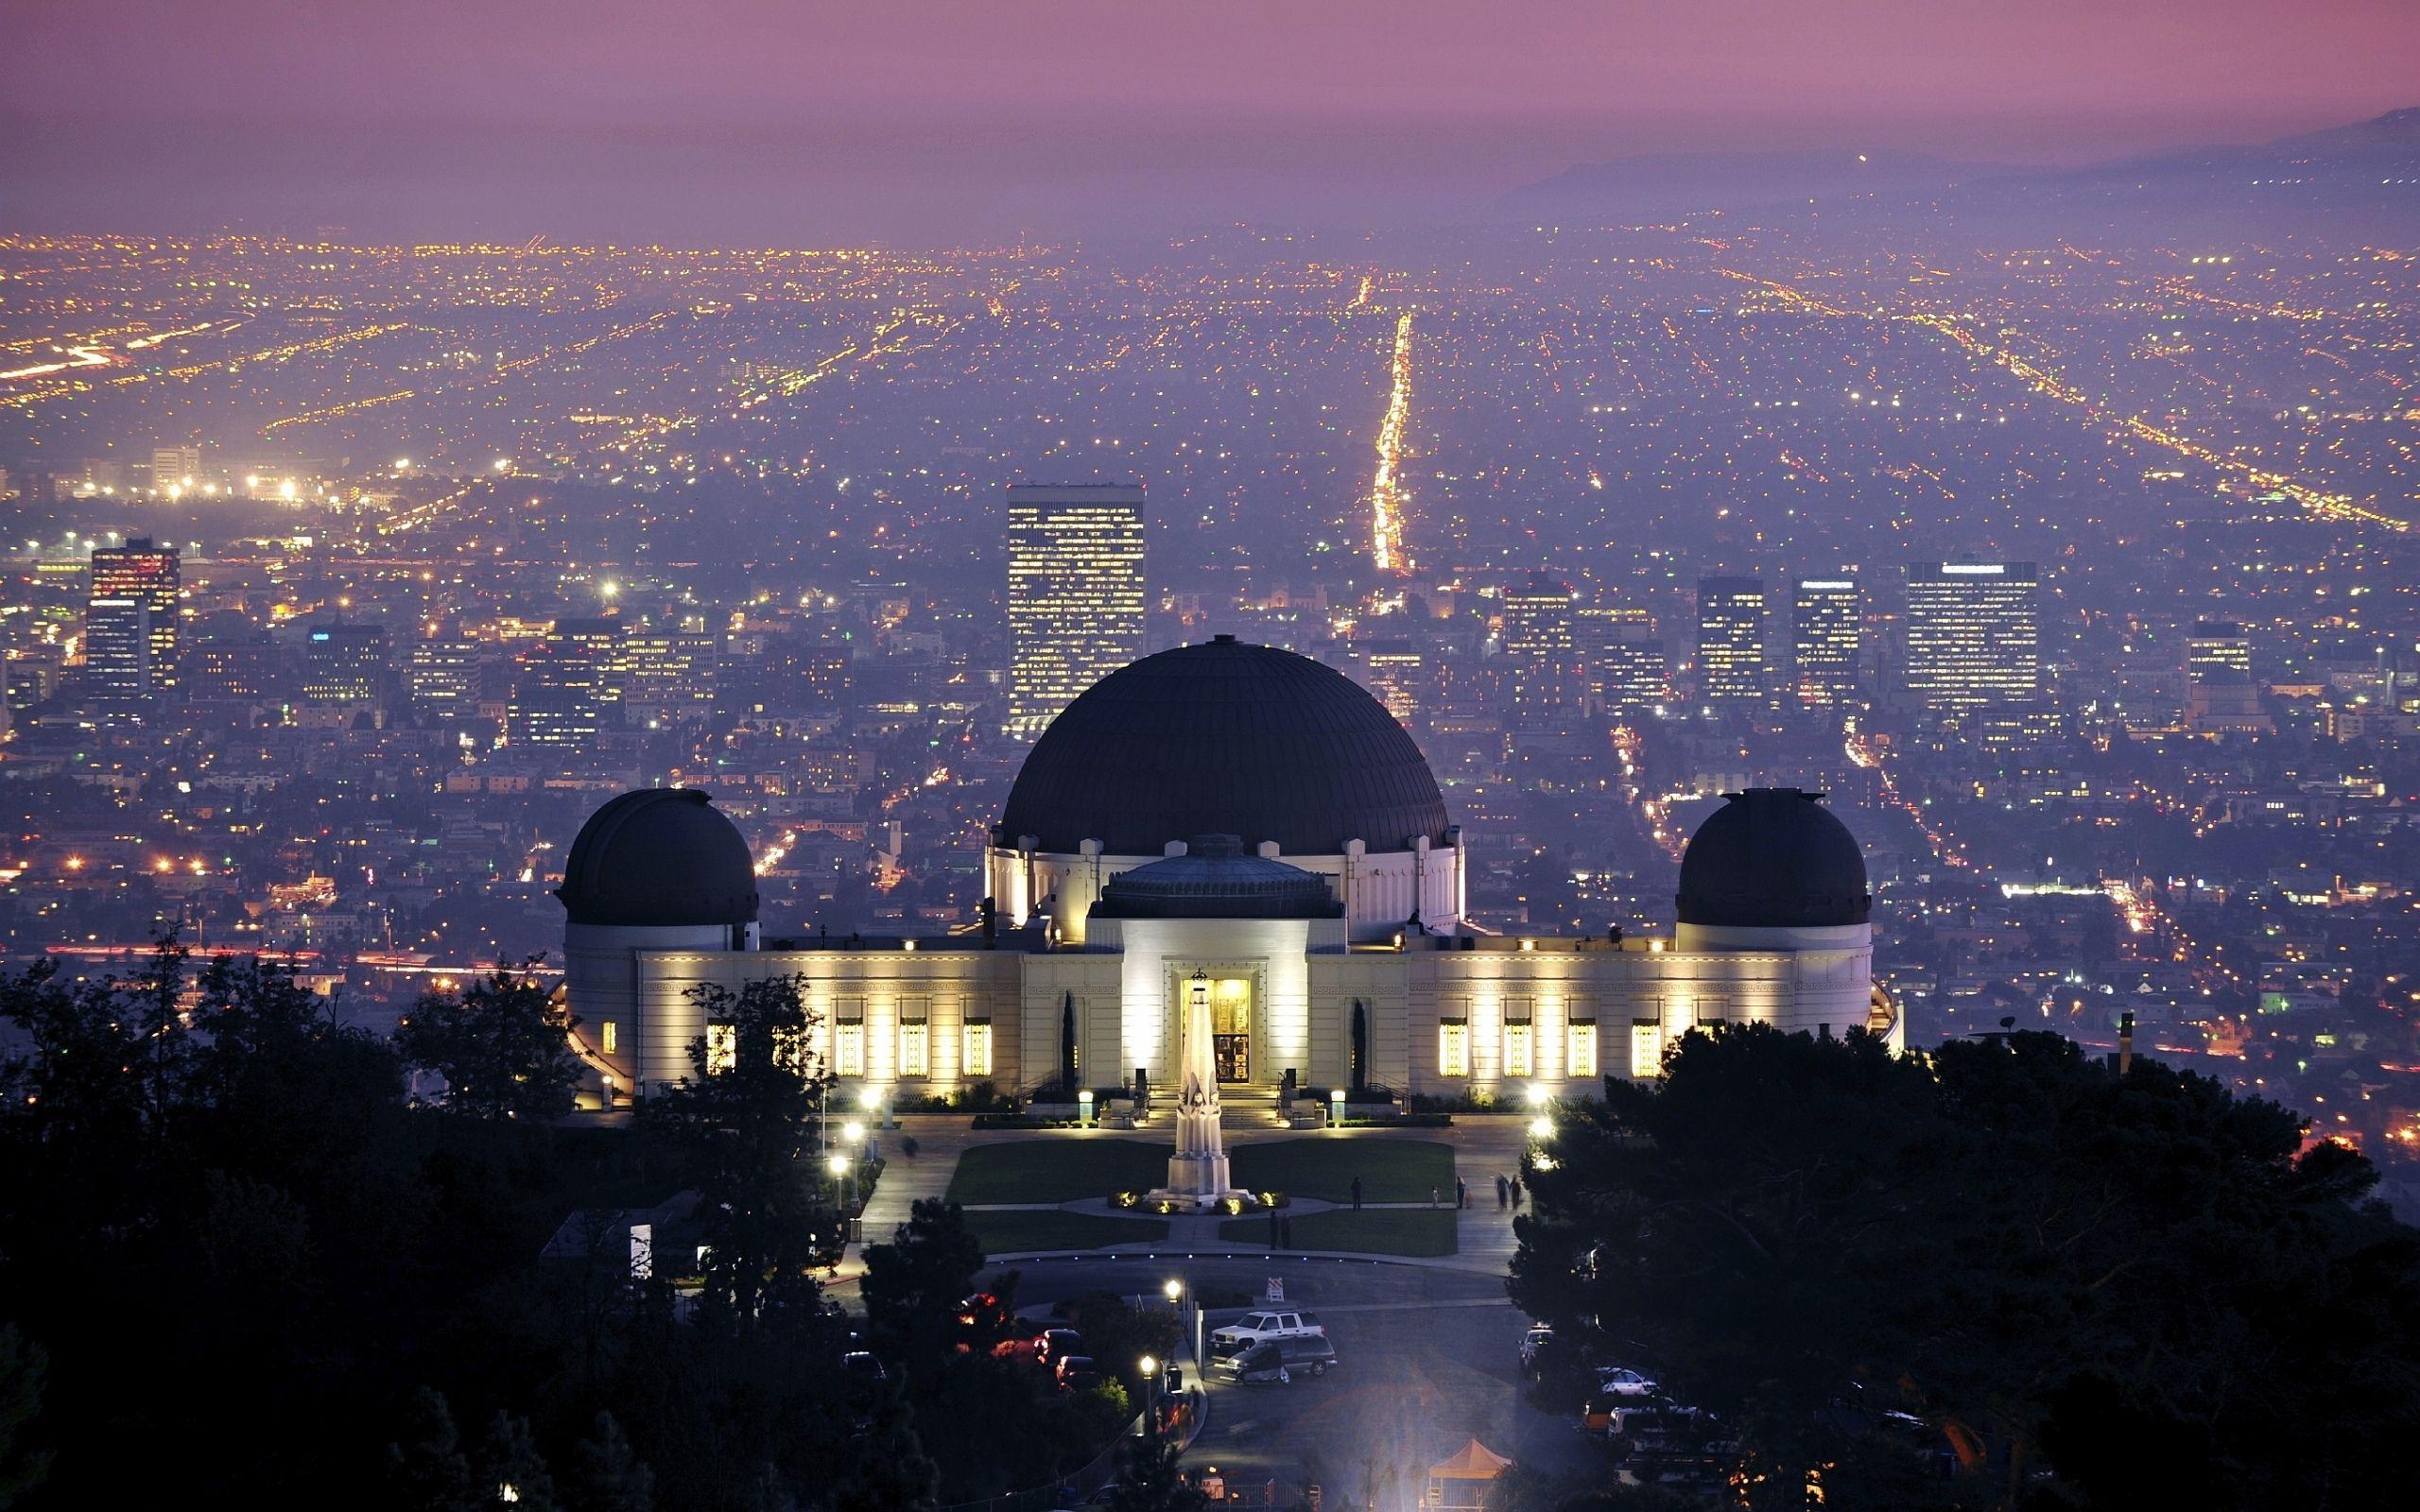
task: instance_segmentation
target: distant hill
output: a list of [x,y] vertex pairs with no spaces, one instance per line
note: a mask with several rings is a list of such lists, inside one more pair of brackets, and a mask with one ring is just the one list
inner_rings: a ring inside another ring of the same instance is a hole
[[1914,204],[1985,220],[2088,212],[2098,218],[2176,217],[2179,229],[2207,230],[2247,216],[2324,213],[2354,218],[2344,229],[2371,235],[2383,229],[2420,233],[2420,107],[2255,145],[2203,146],[2057,170],[1951,162],[1919,154],[1825,152],[1642,157],[1580,165],[1512,191],[1501,203],[1506,214],[1630,219],[1705,208],[1750,209],[1809,201],[1828,207],[1861,205],[1883,211]]

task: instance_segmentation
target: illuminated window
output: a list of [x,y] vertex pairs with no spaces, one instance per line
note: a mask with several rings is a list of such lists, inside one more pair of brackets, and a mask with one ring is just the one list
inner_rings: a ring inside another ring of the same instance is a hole
[[603,1021],[600,1026],[600,1041],[602,1054],[614,1055],[618,1049],[618,1021]]
[[1567,1075],[1573,1078],[1593,1078],[1599,1074],[1598,1059],[1598,1029],[1594,1021],[1574,1021],[1567,1027]]
[[1439,1039],[1439,1067],[1441,1075],[1446,1077],[1466,1077],[1470,1074],[1469,1032],[1467,1022],[1446,1022],[1440,1024]]
[[1515,1022],[1505,1024],[1503,1046],[1503,1074],[1509,1077],[1527,1077],[1533,1074],[1533,1025],[1528,1022]]
[[963,1029],[963,1069],[966,1075],[977,1077],[987,1077],[993,1074],[993,1025],[988,1022],[968,1022]]
[[866,1031],[863,1021],[838,1023],[836,1040],[836,1060],[835,1074],[841,1077],[862,1077],[865,1074]]
[[926,999],[913,998],[902,1001],[897,1057],[898,1074],[903,1077],[925,1077],[930,1074],[927,1022],[928,1011]]
[[1631,1075],[1635,1079],[1652,1079],[1660,1076],[1664,1046],[1664,1037],[1660,1021],[1653,1019],[1635,1019],[1634,1022]]
[[709,1074],[719,1074],[735,1069],[737,1045],[735,1026],[731,1024],[709,1024],[706,1029],[706,1070]]

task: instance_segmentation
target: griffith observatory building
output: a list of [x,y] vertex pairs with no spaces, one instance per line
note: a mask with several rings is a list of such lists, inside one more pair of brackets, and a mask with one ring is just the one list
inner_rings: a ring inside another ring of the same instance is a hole
[[690,1074],[689,1043],[713,1032],[691,988],[791,975],[804,982],[820,1061],[840,1082],[921,1099],[988,1081],[1013,1094],[1059,1085],[1071,1046],[1080,1088],[1173,1091],[1183,1010],[1206,1005],[1222,1103],[1266,1115],[1281,1089],[1372,1085],[1416,1096],[1594,1095],[1605,1075],[1653,1076],[1667,1042],[1698,1024],[1754,1022],[1819,1035],[1905,1032],[1872,979],[1868,877],[1857,840],[1812,793],[1760,788],[1730,796],[1691,838],[1681,865],[1676,928],[1669,938],[1478,935],[1462,924],[1466,856],[1437,783],[1411,738],[1377,701],[1340,673],[1299,655],[1222,637],[1142,658],[1076,697],[1031,747],[990,840],[985,869],[996,914],[981,932],[903,938],[768,940],[760,936],[754,860],[738,831],[700,791],[644,788],[611,799],[587,819],[564,866],[565,988],[592,1101],[613,1106]]

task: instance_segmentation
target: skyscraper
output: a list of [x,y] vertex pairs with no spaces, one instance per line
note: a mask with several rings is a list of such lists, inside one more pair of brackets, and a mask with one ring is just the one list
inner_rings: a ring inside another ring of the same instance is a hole
[[85,680],[94,697],[114,703],[139,702],[147,699],[157,687],[152,669],[149,609],[140,597],[95,595],[87,601],[84,627]]
[[1907,566],[1907,684],[1910,692],[1926,709],[1959,715],[1981,704],[2031,698],[2039,692],[2039,630],[2035,596],[2038,576],[2034,562],[1915,562]]
[[622,623],[616,618],[559,620],[527,657],[506,717],[509,744],[556,749],[584,747],[602,731],[622,728],[622,699],[627,670]]
[[1511,697],[1517,713],[1533,714],[1564,709],[1577,701],[1580,690],[1574,630],[1573,592],[1570,585],[1535,572],[1522,584],[1503,593],[1501,646],[1511,670]]
[[1858,689],[1862,624],[1861,594],[1856,578],[1845,576],[1797,579],[1792,589],[1793,689],[1798,702],[1806,707],[1830,707],[1854,699]]
[[1575,636],[1582,670],[1583,696],[1594,711],[1616,714],[1632,713],[1662,707],[1670,700],[1667,649],[1651,615],[1638,608],[1592,606],[1575,611]]
[[[157,689],[178,685],[182,586],[181,558],[175,546],[157,547],[149,537],[132,537],[123,546],[95,548],[91,558],[87,624],[87,668],[121,696],[143,696]],[[146,654],[139,670],[127,661],[122,647],[110,652],[117,661],[108,669],[96,668],[92,659],[93,623],[96,614],[112,620],[105,636],[121,635],[129,614],[124,601],[130,601],[143,609]]]
[[1768,592],[1761,577],[1714,576],[1700,579],[1698,586],[1698,656],[1701,702],[1710,705],[1771,704],[1775,690],[1765,644]]
[[1009,614],[1011,645],[1009,733],[1031,740],[1080,692],[1142,654],[1145,629],[1144,490],[1136,486],[1014,487],[1008,490]]

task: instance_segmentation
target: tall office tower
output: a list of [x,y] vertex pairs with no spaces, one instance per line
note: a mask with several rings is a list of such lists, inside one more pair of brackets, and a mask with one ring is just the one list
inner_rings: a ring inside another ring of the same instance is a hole
[[182,489],[194,487],[200,481],[201,453],[198,447],[184,446],[155,447],[151,460],[152,490],[164,493],[173,488]]
[[115,703],[138,702],[147,699],[157,689],[153,670],[149,608],[142,598],[95,595],[87,601],[84,624],[84,661],[86,684],[95,698]]
[[1799,704],[1809,707],[1827,707],[1852,701],[1858,692],[1862,625],[1860,587],[1853,576],[1798,579],[1792,588],[1793,688]]
[[1591,605],[1575,612],[1575,639],[1585,701],[1594,712],[1624,715],[1651,710],[1670,702],[1667,651],[1652,616],[1642,609]]
[[405,653],[403,678],[412,702],[430,715],[446,720],[462,720],[476,717],[480,688],[478,647],[472,642],[456,637],[432,637],[415,641]]
[[628,720],[633,725],[655,729],[690,712],[701,712],[712,707],[719,683],[716,668],[719,648],[714,638],[700,634],[658,629],[629,635],[625,643],[629,675],[625,695]]
[[1367,687],[1397,721],[1408,725],[1416,720],[1426,704],[1432,681],[1420,645],[1409,638],[1374,640],[1359,644]]
[[559,620],[527,657],[507,714],[508,744],[547,748],[584,747],[601,732],[622,728],[622,702],[627,666],[621,622],[615,618]]
[[1929,710],[1962,715],[1980,704],[2032,698],[2039,691],[2039,630],[2035,596],[2038,576],[2034,562],[1915,562],[1907,566],[1907,688],[1918,702]]
[[1703,577],[1698,584],[1698,661],[1701,702],[1710,705],[1771,705],[1775,689],[1766,647],[1767,592],[1762,578],[1739,576]]
[[2213,672],[2228,672],[2249,678],[2252,666],[2250,639],[2244,627],[2238,623],[2202,621],[2193,625],[2187,639],[2187,670],[2191,682],[2207,681]]
[[1008,490],[1009,615],[1011,646],[1009,734],[1032,740],[1080,694],[1105,676],[1142,656],[1145,627],[1145,492],[1137,487],[1090,486],[1082,487],[1012,487]]
[[269,633],[234,611],[223,611],[202,621],[185,652],[187,686],[196,697],[234,701],[266,701],[285,696],[290,691],[289,680],[284,675],[285,660]]
[[145,672],[145,690],[173,687],[178,683],[182,587],[182,561],[177,548],[156,546],[149,537],[132,537],[123,546],[95,548],[90,560],[90,598],[95,607],[103,600],[134,599],[146,608],[148,647]]
[[301,692],[303,701],[326,704],[363,704],[378,702],[383,697],[388,673],[388,635],[384,625],[313,625],[305,631],[301,657]]
[[1502,599],[1502,648],[1509,664],[1511,699],[1517,713],[1539,713],[1565,709],[1577,701],[1580,690],[1574,634],[1573,592],[1569,585],[1535,572],[1518,588],[1506,591]]

